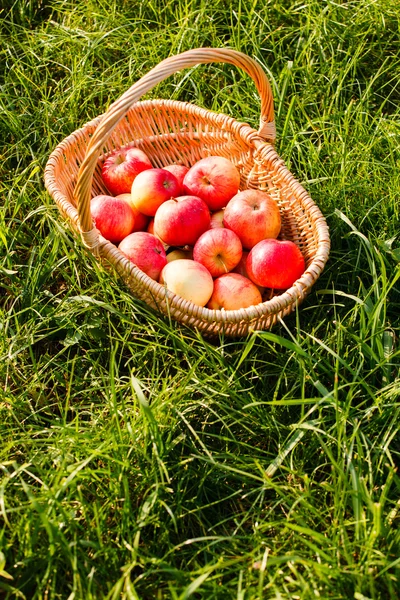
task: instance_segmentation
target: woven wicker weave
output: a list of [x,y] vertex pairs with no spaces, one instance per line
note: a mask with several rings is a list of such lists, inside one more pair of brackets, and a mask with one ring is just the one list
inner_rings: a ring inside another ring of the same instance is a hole
[[[242,336],[253,330],[270,329],[278,320],[292,312],[305,297],[321,273],[329,256],[330,242],[327,224],[319,209],[296,179],[292,175],[274,149],[275,127],[271,87],[263,70],[254,60],[242,53],[227,49],[204,48],[192,50],[166,59],[139,80],[112,105],[105,114],[88,123],[61,142],[50,156],[45,171],[45,183],[48,191],[75,231],[81,235],[84,245],[96,256],[111,263],[135,295],[162,313],[212,336],[222,332],[230,336]],[[116,148],[132,142],[147,154],[155,167],[161,167],[177,161],[187,166],[208,155],[227,156],[238,168],[241,175],[240,190],[248,188],[266,190],[278,201],[283,224],[280,238],[292,240],[298,245],[306,260],[306,272],[289,289],[256,306],[234,311],[212,310],[197,306],[173,294],[145,274],[123,256],[116,246],[104,239],[93,226],[90,214],[90,199],[96,195],[107,192],[101,177],[101,167],[106,155]],[[140,97],[170,75],[184,68],[211,62],[230,63],[240,68],[254,80],[261,100],[260,129],[256,131],[248,125],[225,115],[209,111],[192,104],[160,99],[139,102]]]

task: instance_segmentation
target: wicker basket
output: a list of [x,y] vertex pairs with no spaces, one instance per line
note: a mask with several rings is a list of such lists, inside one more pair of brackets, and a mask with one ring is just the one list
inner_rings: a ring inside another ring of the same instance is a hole
[[[113,104],[104,115],[100,116],[73,133],[60,143],[50,156],[45,171],[45,186],[63,214],[82,239],[83,243],[95,256],[112,264],[135,295],[157,310],[210,336],[223,332],[230,336],[242,336],[253,330],[270,329],[278,320],[292,312],[308,293],[322,271],[328,258],[330,246],[329,231],[323,215],[304,189],[292,175],[274,149],[275,129],[272,92],[267,77],[257,62],[242,53],[228,49],[203,48],[191,50],[164,60],[138,81]],[[177,296],[150,278],[124,257],[117,247],[102,237],[94,227],[90,214],[90,199],[96,195],[107,192],[101,178],[101,165],[109,152],[131,142],[147,153],[154,166],[161,167],[177,161],[187,166],[208,155],[220,155],[229,158],[239,169],[241,176],[240,190],[248,188],[266,190],[278,201],[283,224],[280,238],[293,240],[304,254],[307,270],[290,289],[278,294],[271,293],[270,298],[259,305],[234,311],[214,310],[200,307]],[[253,79],[261,99],[260,129],[256,131],[248,125],[225,115],[209,111],[189,103],[160,99],[139,102],[140,97],[173,73],[199,64],[212,62],[228,63],[239,67]]]

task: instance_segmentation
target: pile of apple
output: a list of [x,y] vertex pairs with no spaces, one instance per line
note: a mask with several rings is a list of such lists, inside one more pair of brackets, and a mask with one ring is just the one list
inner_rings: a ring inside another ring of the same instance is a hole
[[301,276],[305,269],[304,259],[299,249],[293,242],[277,240],[281,227],[280,211],[276,202],[268,193],[258,190],[239,191],[240,175],[234,164],[223,156],[209,156],[198,161],[190,167],[172,163],[162,168],[154,168],[146,153],[132,145],[128,145],[109,154],[102,166],[102,177],[110,195],[98,195],[91,200],[91,214],[95,225],[103,237],[116,244],[124,255],[151,278],[166,286],[170,291],[198,305],[214,309],[234,310],[260,304],[265,289],[286,290]]

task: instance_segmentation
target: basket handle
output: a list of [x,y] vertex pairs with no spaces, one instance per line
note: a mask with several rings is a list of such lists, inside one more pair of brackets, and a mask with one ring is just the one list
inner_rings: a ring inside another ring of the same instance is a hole
[[241,52],[230,49],[199,48],[187,51],[164,60],[146,74],[126,91],[117,101],[112,104],[104,115],[96,129],[88,145],[84,159],[80,167],[74,195],[78,210],[81,231],[83,235],[83,243],[93,250],[98,244],[97,230],[93,229],[92,219],[90,213],[90,205],[92,181],[98,158],[102,149],[111,133],[133,105],[142,96],[162,81],[176,72],[193,66],[215,62],[230,63],[246,72],[255,82],[261,101],[260,127],[258,133],[260,137],[272,143],[275,139],[275,127],[272,89],[265,73],[259,64],[253,59]]

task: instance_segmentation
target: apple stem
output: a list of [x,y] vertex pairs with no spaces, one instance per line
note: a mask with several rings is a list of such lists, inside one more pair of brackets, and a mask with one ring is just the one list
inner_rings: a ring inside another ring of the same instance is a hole
[[229,271],[227,268],[225,263],[222,257],[220,256],[218,256],[219,261],[221,262],[224,268],[226,273],[230,272]]

